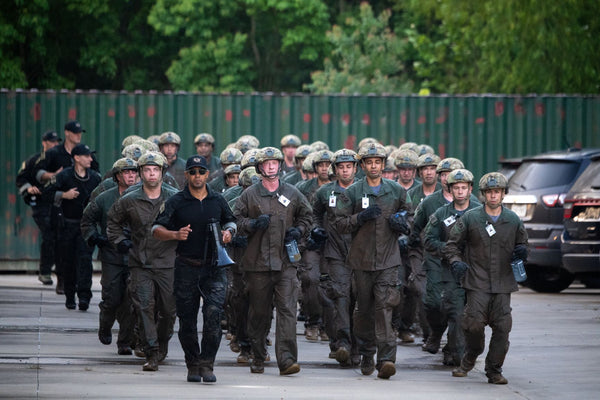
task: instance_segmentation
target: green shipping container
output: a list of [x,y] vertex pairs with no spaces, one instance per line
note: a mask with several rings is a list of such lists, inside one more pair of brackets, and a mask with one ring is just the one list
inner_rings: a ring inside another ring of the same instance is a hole
[[305,144],[322,139],[334,150],[344,147],[353,148],[364,137],[375,137],[385,144],[399,145],[408,141],[432,145],[441,157],[458,157],[478,177],[489,171],[496,170],[500,159],[516,157],[569,147],[600,147],[600,96],[504,96],[500,95],[424,96],[362,96],[255,93],[249,94],[210,94],[179,92],[131,92],[0,90],[0,129],[2,144],[0,151],[5,184],[0,187],[1,206],[0,259],[19,266],[18,261],[39,259],[39,234],[31,216],[31,211],[18,194],[15,182],[16,174],[22,162],[41,148],[41,136],[46,130],[54,129],[63,137],[63,125],[70,119],[78,119],[86,131],[81,140],[97,151],[102,171],[108,170],[120,155],[121,140],[132,133],[145,137],[172,130],[183,138],[179,156],[186,158],[194,153],[193,139],[198,133],[209,132],[216,138],[216,155],[241,135],[252,134],[259,138],[261,144],[278,146],[281,136],[291,133],[298,135]]

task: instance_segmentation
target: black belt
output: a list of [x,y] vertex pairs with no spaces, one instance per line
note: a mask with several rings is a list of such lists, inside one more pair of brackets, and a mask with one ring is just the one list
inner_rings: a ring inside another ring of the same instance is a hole
[[212,264],[212,260],[201,259],[185,257],[178,254],[177,259],[178,259],[183,263],[191,266],[198,267],[210,266]]

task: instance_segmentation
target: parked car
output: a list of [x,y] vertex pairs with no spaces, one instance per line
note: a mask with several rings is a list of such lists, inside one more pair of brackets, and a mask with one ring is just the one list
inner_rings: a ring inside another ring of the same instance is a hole
[[504,175],[508,180],[512,177],[518,168],[522,164],[523,158],[511,158],[509,159],[505,159],[499,160],[500,167],[498,171]]
[[561,238],[562,262],[565,270],[581,280],[586,286],[596,288],[600,287],[600,156],[593,158],[590,164],[577,180],[565,198],[564,207],[564,230]]
[[589,165],[593,157],[600,155],[600,149],[567,149],[569,150],[545,153],[530,157],[524,157],[522,163],[509,181],[509,191],[503,202],[521,218],[528,233],[529,238],[530,252],[526,267],[528,278],[524,284],[537,292],[560,292],[569,286],[574,280],[574,275],[564,268],[562,263],[561,244],[561,237],[563,229],[563,203],[567,194],[577,179]]

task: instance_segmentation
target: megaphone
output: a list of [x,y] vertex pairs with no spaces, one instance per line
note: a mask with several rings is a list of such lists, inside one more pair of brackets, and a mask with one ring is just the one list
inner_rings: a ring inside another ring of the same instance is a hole
[[229,256],[226,250],[221,243],[220,238],[220,230],[217,222],[210,222],[209,225],[215,245],[217,255],[216,264],[217,267],[227,267],[236,264]]

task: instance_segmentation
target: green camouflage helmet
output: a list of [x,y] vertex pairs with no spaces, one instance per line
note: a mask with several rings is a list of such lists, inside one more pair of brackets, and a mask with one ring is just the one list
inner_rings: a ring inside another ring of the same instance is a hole
[[152,165],[158,166],[165,170],[168,166],[168,162],[162,153],[153,151],[149,151],[144,154],[138,159],[138,165],[141,171],[143,166]]
[[134,159],[125,157],[119,159],[114,162],[112,169],[112,175],[115,180],[116,180],[116,175],[121,172],[125,170],[130,170],[137,171],[138,169],[138,165],[136,161]]
[[[415,152],[417,155],[418,156],[420,155],[419,152],[420,151],[419,146],[417,143],[411,142],[405,142],[398,148],[401,150],[409,150]],[[434,152],[431,153],[434,154]]]
[[328,150],[323,150],[316,152],[312,159],[313,161],[313,170],[317,171],[316,170],[316,167],[318,163],[325,162],[332,163],[334,158],[334,153]]
[[456,169],[463,169],[465,168],[463,163],[459,159],[450,157],[451,158],[446,158],[440,161],[437,166],[436,172],[439,173],[444,172],[448,172],[452,171]]
[[308,145],[300,145],[296,150],[295,156],[294,156],[297,160],[305,158],[312,152],[311,149],[312,148]]
[[363,138],[358,144],[358,148],[359,150],[366,145],[373,143],[374,144],[379,144],[379,142],[377,139],[370,137],[365,137],[367,138]]
[[148,151],[140,145],[136,143],[134,143],[125,147],[122,151],[122,156],[128,158],[130,158],[136,161],[143,155]]
[[251,135],[242,135],[236,142],[234,146],[244,154],[248,151],[252,149],[258,149],[260,145],[259,141],[255,136]]
[[248,187],[252,185],[261,181],[261,177],[256,171],[255,167],[251,166],[241,171],[239,178],[238,184],[244,187]]
[[143,138],[137,135],[133,134],[126,137],[122,140],[121,149],[123,149],[127,146],[132,144],[139,140],[143,139]]
[[425,154],[418,157],[417,166],[417,168],[420,168],[428,166],[433,166],[437,168],[438,165],[440,161],[440,157],[434,154]]
[[212,145],[214,148],[214,142],[215,142],[214,138],[211,134],[207,133],[201,133],[196,136],[194,140],[194,144],[196,145],[200,143],[208,143]]
[[376,143],[368,143],[360,148],[358,154],[359,159],[362,160],[366,158],[381,158],[385,160],[387,158],[387,154],[386,150],[382,144]]
[[337,164],[343,162],[350,162],[357,163],[358,161],[357,154],[355,151],[348,149],[343,148],[337,151],[333,154],[333,164]]
[[392,145],[387,145],[385,146],[384,146],[386,150],[388,157],[395,151],[399,149],[396,146]]
[[281,147],[291,146],[292,147],[299,147],[301,144],[301,139],[297,136],[292,134],[288,134],[288,135],[283,136],[280,143]]
[[250,149],[245,153],[244,154],[241,160],[241,166],[242,170],[249,167],[256,166],[257,162],[256,157],[259,150],[259,149],[254,148],[256,149]]
[[429,154],[435,154],[434,148],[426,144],[420,144],[422,145],[418,145],[417,150],[418,155]]
[[392,158],[388,158],[385,163],[383,170],[385,172],[393,172],[397,171],[397,170],[394,159]]
[[284,159],[281,151],[274,147],[268,146],[259,150],[256,156],[256,161],[258,165],[268,160],[276,160],[280,162]]
[[466,183],[473,184],[474,176],[470,171],[466,169],[460,168],[461,169],[456,169],[450,172],[447,178],[447,183],[449,189],[452,184],[459,183]]
[[505,193],[509,192],[508,191],[508,181],[504,175],[498,172],[491,172],[482,176],[479,182],[479,188],[481,192],[491,189],[504,189]]
[[152,135],[148,137],[147,137],[146,141],[147,140],[156,144],[157,145],[159,145],[159,141],[160,135]]
[[222,165],[239,164],[240,164],[242,159],[243,155],[241,151],[235,148],[229,148],[224,150],[223,150],[220,155],[220,160]]
[[414,151],[405,149],[403,150],[399,150],[395,157],[394,161],[397,168],[416,168],[418,163],[419,157]]
[[312,153],[313,152],[315,152],[323,150],[329,150],[329,147],[325,142],[321,141],[315,141],[310,145]]
[[164,132],[159,136],[158,145],[170,144],[174,144],[178,146],[180,146],[181,142],[179,135],[178,135],[174,132]]
[[313,160],[314,158],[318,153],[316,152],[312,152],[305,158],[302,164],[302,171],[307,172],[314,172]]
[[224,173],[226,176],[230,174],[239,174],[242,172],[241,167],[239,164],[230,164],[224,169]]
[[139,145],[147,151],[153,151],[157,152],[160,151],[158,145],[153,142],[149,141],[145,139],[139,139],[134,143]]

